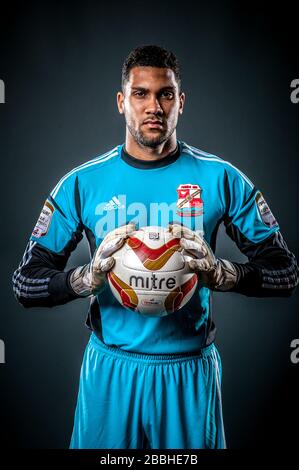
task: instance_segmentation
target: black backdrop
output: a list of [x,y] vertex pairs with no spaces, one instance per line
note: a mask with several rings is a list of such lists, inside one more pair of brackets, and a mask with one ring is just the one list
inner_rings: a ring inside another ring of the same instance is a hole
[[[120,69],[124,58],[135,45],[154,43],[167,47],[177,54],[183,69],[183,88],[187,95],[185,110],[178,127],[178,137],[193,145],[229,160],[248,175],[263,192],[279,224],[290,249],[299,256],[297,233],[298,116],[299,106],[290,101],[290,82],[299,76],[296,19],[291,3],[280,6],[251,2],[246,4],[199,2],[195,6],[188,0],[179,5],[173,2],[87,2],[12,2],[1,5],[0,56],[0,77],[5,83],[6,104],[0,104],[1,203],[1,311],[0,338],[5,342],[6,364],[0,364],[0,392],[1,444],[8,447],[29,448],[66,448],[69,443],[83,351],[89,334],[84,324],[88,301],[80,300],[52,309],[24,309],[16,303],[12,292],[11,275],[21,258],[28,238],[46,196],[63,174],[75,166],[124,141],[124,123],[116,108],[116,94],[120,85]],[[213,302],[215,320],[218,327],[217,343],[223,362],[223,407],[228,446],[232,448],[295,448],[297,440],[298,404],[296,388],[299,366],[290,362],[291,340],[299,337],[298,310],[298,293],[287,299],[256,299],[227,293],[214,295]],[[216,254],[238,261],[246,261],[220,229]],[[87,246],[84,241],[69,261],[69,267],[86,261]]]

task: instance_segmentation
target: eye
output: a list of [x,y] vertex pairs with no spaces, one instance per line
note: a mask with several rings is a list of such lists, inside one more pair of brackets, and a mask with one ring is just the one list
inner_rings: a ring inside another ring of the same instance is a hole
[[167,98],[168,99],[172,99],[174,95],[172,92],[168,91],[164,91],[163,93],[162,91],[162,96]]
[[140,97],[144,96],[145,92],[144,94],[144,91],[136,91],[132,94],[135,96]]

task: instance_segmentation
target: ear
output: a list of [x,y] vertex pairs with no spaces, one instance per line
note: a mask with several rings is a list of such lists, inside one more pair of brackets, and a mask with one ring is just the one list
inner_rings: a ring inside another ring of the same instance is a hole
[[183,110],[185,102],[185,93],[181,92],[183,93],[180,93],[179,100],[180,101],[179,112],[181,115],[183,112]]
[[120,114],[123,114],[124,112],[124,96],[122,92],[118,92],[117,95],[117,103],[118,109]]

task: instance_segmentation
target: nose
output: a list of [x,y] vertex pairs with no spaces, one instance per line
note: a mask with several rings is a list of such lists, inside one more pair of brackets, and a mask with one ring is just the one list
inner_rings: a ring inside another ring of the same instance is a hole
[[146,113],[149,114],[154,114],[154,115],[163,113],[163,110],[157,97],[153,95],[149,98],[146,108]]

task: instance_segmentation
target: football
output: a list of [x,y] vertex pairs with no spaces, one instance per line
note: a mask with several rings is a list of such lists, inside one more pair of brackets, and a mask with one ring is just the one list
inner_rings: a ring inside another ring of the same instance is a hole
[[188,261],[192,259],[192,255],[187,254],[180,245],[180,239],[174,237],[167,228],[154,226],[140,228],[127,238],[125,243],[118,251],[113,254],[115,261],[114,265],[107,275],[109,285],[116,299],[125,307],[146,316],[151,316],[155,317],[168,315],[182,308],[191,298],[195,291],[198,282],[197,275],[189,268]]

